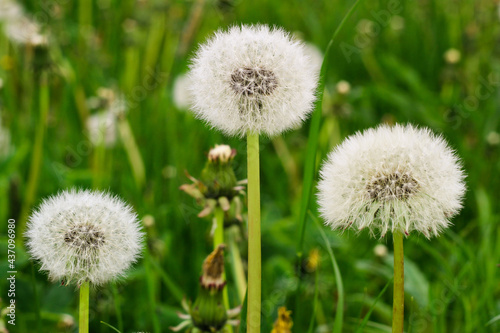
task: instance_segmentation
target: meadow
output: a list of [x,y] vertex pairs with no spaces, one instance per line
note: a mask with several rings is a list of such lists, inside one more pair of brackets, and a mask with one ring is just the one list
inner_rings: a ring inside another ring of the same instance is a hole
[[[191,182],[185,171],[197,179],[205,165],[208,151],[217,144],[228,144],[237,151],[233,165],[238,180],[247,178],[246,139],[228,137],[195,118],[183,101],[186,97],[179,79],[189,70],[189,61],[198,46],[216,31],[237,24],[263,23],[280,26],[324,53],[334,33],[354,1],[172,0],[17,1],[29,19],[37,23],[45,40],[25,42],[31,28],[26,22],[8,30],[7,0],[0,0],[0,332],[78,332],[78,288],[50,282],[26,251],[23,235],[28,217],[44,198],[71,187],[105,190],[118,195],[135,209],[147,233],[143,255],[123,279],[90,291],[90,333],[114,332],[107,324],[122,332],[168,332],[182,321],[178,316],[183,298],[194,300],[198,293],[202,262],[212,250],[211,219],[196,216],[204,208],[178,188]],[[461,333],[500,332],[500,210],[497,206],[500,188],[500,6],[494,2],[483,0],[360,1],[333,41],[327,60],[321,114],[301,127],[272,138],[260,138],[262,225],[262,332],[271,332],[281,305],[292,311],[293,332],[332,332],[342,326],[341,332],[391,332],[393,251],[391,237],[373,238],[367,232],[333,231],[321,222],[316,201],[316,184],[321,160],[347,136],[379,124],[409,123],[427,127],[446,138],[464,164],[467,188],[463,209],[441,236],[428,239],[414,232],[405,241],[405,331],[413,333]],[[16,221],[16,326],[8,325],[8,224],[9,218]],[[87,125],[93,116],[111,108],[119,113],[114,133],[106,133],[98,143]],[[226,254],[227,286],[231,308],[242,304],[233,273],[235,259]],[[247,251],[245,239],[234,238],[245,266]],[[246,227],[237,223],[226,232]],[[236,332],[246,331],[243,323]]]

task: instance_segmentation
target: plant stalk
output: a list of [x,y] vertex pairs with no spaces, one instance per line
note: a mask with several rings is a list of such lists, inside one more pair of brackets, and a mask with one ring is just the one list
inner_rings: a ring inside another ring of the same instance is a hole
[[394,251],[394,282],[393,305],[393,314],[392,333],[402,333],[404,326],[404,262],[403,239],[403,235],[400,231],[396,231],[393,233]]
[[[213,241],[213,246],[215,250],[220,244],[224,244],[224,212],[221,207],[217,205],[215,208],[214,217],[215,215],[215,227]],[[229,305],[228,290],[227,285],[223,290],[223,299],[226,310],[230,309]],[[232,333],[233,330],[231,325],[226,325],[228,333]],[[222,274],[222,278],[225,282],[226,278],[226,274],[225,269]]]
[[79,333],[89,333],[89,288],[90,290],[89,281],[83,283],[80,287],[80,293],[79,316]]
[[248,132],[247,137],[248,191],[248,298],[247,321],[247,333],[260,333],[261,317],[261,240],[260,217],[260,179],[259,156],[259,138],[258,134]]

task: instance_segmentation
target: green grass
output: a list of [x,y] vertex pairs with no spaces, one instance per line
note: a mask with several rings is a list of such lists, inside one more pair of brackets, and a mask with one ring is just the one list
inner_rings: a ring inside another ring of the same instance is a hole
[[[318,331],[333,331],[337,319],[339,294],[336,274],[341,273],[343,284],[342,332],[355,332],[364,324],[363,332],[389,332],[391,323],[392,287],[381,293],[392,277],[392,241],[371,239],[368,234],[342,233],[316,228],[306,212],[318,219],[313,178],[310,204],[301,210],[305,168],[314,171],[327,153],[347,135],[383,122],[412,122],[443,134],[462,159],[468,178],[464,208],[443,236],[429,240],[415,234],[405,241],[406,295],[405,328],[411,332],[500,332],[500,206],[500,146],[486,140],[492,131],[500,132],[500,65],[498,43],[500,27],[495,3],[485,0],[454,2],[438,0],[426,2],[362,1],[337,36],[329,53],[321,115],[311,136],[311,119],[301,128],[284,134],[280,140],[261,137],[262,265],[262,332],[270,332],[279,307],[284,305],[293,310],[294,332]],[[147,250],[137,265],[117,285],[90,290],[90,332],[113,332],[112,326],[123,332],[164,332],[181,321],[176,316],[182,296],[195,300],[203,259],[211,252],[210,220],[196,218],[201,208],[178,187],[188,182],[184,170],[196,177],[201,173],[209,147],[224,142],[238,150],[235,162],[237,179],[246,178],[246,141],[222,136],[174,105],[172,90],[176,76],[186,72],[191,54],[214,30],[236,23],[264,23],[280,25],[325,51],[333,32],[354,2],[335,1],[132,1],[103,0],[90,2],[79,1],[23,2],[27,12],[38,17],[52,37],[48,56],[12,42],[0,32],[0,114],[2,125],[10,130],[13,148],[7,157],[0,157],[0,307],[6,307],[7,219],[15,218],[19,227],[26,215],[47,196],[72,186],[110,190],[134,206],[140,216],[153,215],[155,223],[147,230]],[[16,327],[8,326],[9,332],[77,332],[76,326],[62,328],[62,314],[69,314],[78,322],[78,290],[49,282],[35,264],[35,273],[23,246],[17,245]],[[102,87],[113,88],[128,99],[127,121],[132,135],[123,135],[114,148],[93,147],[84,124],[89,115],[97,112],[85,103]],[[303,252],[302,261],[314,247],[320,249],[319,273],[298,269],[297,251]],[[238,291],[227,266],[230,307],[238,306]],[[453,65],[445,62],[443,55],[452,46],[461,52],[461,60]],[[383,259],[374,255],[373,248],[380,241],[389,247],[389,255]],[[334,86],[343,79],[352,85],[348,95],[340,95]],[[317,135],[317,153],[311,154],[307,142]],[[299,220],[307,224],[301,246]],[[91,28],[82,30],[78,22],[91,20]],[[245,258],[247,250],[244,245],[239,249]],[[40,77],[41,65],[49,66]],[[339,268],[331,266],[332,255]],[[81,14],[79,5],[88,10]],[[372,30],[361,34],[368,25]]]

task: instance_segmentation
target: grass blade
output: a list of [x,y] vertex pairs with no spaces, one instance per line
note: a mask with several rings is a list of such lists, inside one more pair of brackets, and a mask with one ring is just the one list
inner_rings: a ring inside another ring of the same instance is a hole
[[338,298],[337,303],[337,310],[335,316],[333,333],[342,333],[344,302],[344,292],[342,279],[338,265],[336,259],[332,250],[328,239],[317,218],[310,212],[311,219],[312,218],[316,224],[319,231],[325,243],[326,248],[330,257],[334,271],[337,287]]
[[304,169],[303,184],[303,190],[299,218],[298,222],[299,222],[300,241],[297,249],[298,262],[300,262],[302,255],[306,223],[306,217],[311,195],[313,182],[315,174],[316,165],[315,165],[320,128],[322,111],[322,102],[325,85],[326,72],[328,67],[328,57],[334,41],[341,30],[349,18],[355,10],[361,1],[362,0],[357,0],[346,14],[333,34],[326,48],[323,61],[320,72],[320,79],[318,87],[318,97],[312,117],[309,132]]
[[355,332],[356,333],[362,333],[369,320],[370,316],[373,311],[375,307],[375,306],[387,289],[390,284],[391,286],[393,278],[385,285],[383,289],[376,298],[373,303],[368,312],[363,319],[363,320],[358,327]]

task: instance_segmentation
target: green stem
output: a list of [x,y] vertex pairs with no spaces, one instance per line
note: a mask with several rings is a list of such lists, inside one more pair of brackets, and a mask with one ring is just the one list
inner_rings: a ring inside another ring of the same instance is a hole
[[79,333],[89,333],[89,288],[90,290],[89,281],[83,283],[80,287],[80,293],[79,316]]
[[240,303],[244,301],[247,287],[246,279],[240,252],[237,244],[234,240],[233,235],[229,239],[229,249],[232,262],[233,271],[233,275],[236,282],[238,293]]
[[[220,244],[224,244],[224,212],[221,207],[217,205],[214,213],[215,217],[215,221],[216,225],[214,231],[213,244],[215,250]],[[226,286],[223,290],[223,299],[226,310],[230,309],[229,305],[228,290]],[[228,332],[231,333],[233,332],[232,327],[233,326],[227,325]],[[222,276],[222,280],[226,280],[226,274],[224,269]]]
[[215,214],[215,224],[216,222],[214,233],[213,241],[214,251],[220,244],[224,244],[224,225],[223,227],[224,219],[224,212],[221,207],[217,205],[215,209],[214,216]]
[[258,134],[248,132],[247,137],[248,188],[248,294],[247,333],[260,333],[261,313],[261,241],[260,218],[260,194],[259,147],[259,138]]
[[403,239],[403,235],[400,231],[396,231],[393,233],[394,251],[394,283],[393,306],[393,316],[392,333],[402,333],[404,326],[404,262]]

